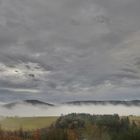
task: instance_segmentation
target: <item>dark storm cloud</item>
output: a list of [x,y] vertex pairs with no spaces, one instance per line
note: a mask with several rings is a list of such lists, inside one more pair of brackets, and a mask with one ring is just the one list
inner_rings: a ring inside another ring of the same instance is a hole
[[[9,100],[15,97],[24,98],[24,97],[41,98],[53,101],[60,101],[78,99],[116,99],[114,98],[126,99],[126,93],[129,98],[139,97],[138,92],[140,89],[136,85],[140,84],[139,58],[140,30],[140,21],[139,8],[140,2],[137,0],[86,0],[88,1],[80,0],[23,0],[0,0],[0,73],[0,97],[6,96]],[[134,84],[137,88],[136,96],[133,96]],[[5,94],[7,90],[8,96]]]

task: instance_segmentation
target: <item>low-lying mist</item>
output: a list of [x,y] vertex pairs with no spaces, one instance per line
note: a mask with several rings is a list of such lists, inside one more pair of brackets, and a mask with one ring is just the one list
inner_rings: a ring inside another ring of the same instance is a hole
[[99,114],[112,114],[116,113],[120,115],[140,115],[140,107],[138,106],[129,106],[117,105],[117,106],[109,104],[107,105],[92,105],[94,104],[88,105],[60,105],[52,107],[47,106],[43,105],[39,105],[23,104],[18,104],[10,108],[7,108],[1,105],[0,106],[0,116],[16,116],[23,117],[40,116],[59,116],[63,114],[74,113],[82,113]]

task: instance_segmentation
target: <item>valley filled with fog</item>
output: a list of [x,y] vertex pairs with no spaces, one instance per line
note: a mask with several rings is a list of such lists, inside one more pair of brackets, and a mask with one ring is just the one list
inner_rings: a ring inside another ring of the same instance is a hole
[[2,104],[0,106],[0,116],[15,116],[24,117],[41,116],[59,116],[63,114],[63,115],[71,113],[82,113],[99,114],[118,114],[122,116],[125,115],[140,115],[140,111],[139,106],[135,106],[117,105],[108,104],[106,105],[95,105],[91,104],[75,105],[61,104],[53,106],[41,105],[35,105],[24,103],[18,103],[11,107],[7,107]]

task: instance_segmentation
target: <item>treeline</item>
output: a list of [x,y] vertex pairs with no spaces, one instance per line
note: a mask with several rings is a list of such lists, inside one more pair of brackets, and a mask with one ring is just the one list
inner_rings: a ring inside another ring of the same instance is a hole
[[78,114],[75,113],[64,116],[61,116],[56,122],[56,128],[69,129],[71,129],[77,133],[77,140],[118,140],[125,140],[123,139],[130,140],[140,140],[140,127],[136,125],[136,124],[134,121],[130,122],[129,117],[118,117],[120,116],[116,114],[112,115],[98,115],[82,114]]
[[49,128],[45,128],[39,129],[32,131],[23,131],[21,127],[18,131],[5,131],[1,129],[0,130],[0,140],[126,140],[140,140],[140,127],[135,124],[137,123],[133,122],[130,122],[129,118],[127,117],[120,117],[116,114],[112,115],[100,115],[80,114],[73,113],[71,114],[59,117],[55,123],[56,124],[52,124]]

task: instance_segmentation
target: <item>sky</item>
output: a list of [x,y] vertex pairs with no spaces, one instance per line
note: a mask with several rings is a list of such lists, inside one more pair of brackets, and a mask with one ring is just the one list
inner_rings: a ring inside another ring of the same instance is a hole
[[5,102],[17,100],[33,99],[37,99],[49,102],[62,102],[74,100],[127,100],[140,99],[140,7],[140,0],[0,0],[0,101]]

